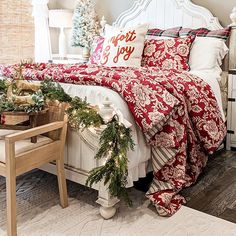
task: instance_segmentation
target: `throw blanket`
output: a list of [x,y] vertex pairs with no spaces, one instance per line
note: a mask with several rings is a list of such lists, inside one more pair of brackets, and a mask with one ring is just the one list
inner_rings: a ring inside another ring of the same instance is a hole
[[[152,148],[152,161],[154,173],[154,179],[146,196],[152,201],[160,215],[171,215],[175,213],[185,201],[183,197],[178,194],[181,189],[190,185],[195,182],[202,169],[206,164],[208,155],[213,153],[221,143],[225,136],[226,132],[226,128],[223,121],[215,98],[209,85],[199,78],[184,72],[180,72],[172,70],[165,71],[161,71],[155,68],[109,68],[92,65],[79,65],[29,64],[24,67],[23,74],[25,79],[34,80],[43,80],[46,78],[51,78],[57,82],[78,84],[85,85],[100,85],[114,90],[124,98],[128,105],[137,123],[142,130],[148,142]],[[13,77],[14,73],[13,66],[1,67],[1,73],[8,77]]]

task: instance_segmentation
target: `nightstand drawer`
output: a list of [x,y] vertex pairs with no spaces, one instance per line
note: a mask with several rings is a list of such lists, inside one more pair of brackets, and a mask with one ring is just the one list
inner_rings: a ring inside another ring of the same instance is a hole
[[83,64],[88,62],[81,59],[80,60],[74,59],[76,60],[67,59],[52,59],[54,60],[50,60],[49,63],[60,64],[70,64],[83,63]]
[[229,75],[228,82],[228,102],[227,121],[227,139],[226,146],[227,150],[229,150],[233,147],[234,148],[236,148],[236,70],[232,70]]
[[57,54],[53,54],[52,56],[52,60],[48,61],[51,63],[60,64],[70,64],[83,63],[87,63],[88,61],[84,59],[83,59],[82,55],[78,55],[68,54],[66,59],[60,59],[59,55]]

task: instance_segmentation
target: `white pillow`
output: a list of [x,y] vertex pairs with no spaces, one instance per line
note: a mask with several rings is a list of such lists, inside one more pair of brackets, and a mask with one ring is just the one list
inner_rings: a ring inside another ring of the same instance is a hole
[[193,42],[191,52],[190,50],[189,65],[191,69],[191,70],[196,71],[205,70],[209,71],[210,70],[218,71],[220,75],[222,71],[220,66],[222,65],[222,61],[228,52],[229,49],[226,45],[224,40],[215,38],[207,37],[196,37],[195,41]]
[[144,25],[139,25],[135,27],[126,28],[120,29],[122,28],[117,28],[107,25],[106,24],[105,31],[105,39],[101,56],[100,63],[105,66],[112,67],[116,67],[120,66],[127,67],[140,67],[141,65],[142,55],[144,46],[145,36],[147,32],[148,28],[148,24],[142,24]]

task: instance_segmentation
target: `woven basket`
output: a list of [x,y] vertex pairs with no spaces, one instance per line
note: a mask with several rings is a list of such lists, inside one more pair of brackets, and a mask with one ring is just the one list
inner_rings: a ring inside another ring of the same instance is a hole
[[2,113],[1,116],[1,124],[8,125],[18,125],[29,120],[29,116],[27,115],[18,113],[14,113],[10,114]]

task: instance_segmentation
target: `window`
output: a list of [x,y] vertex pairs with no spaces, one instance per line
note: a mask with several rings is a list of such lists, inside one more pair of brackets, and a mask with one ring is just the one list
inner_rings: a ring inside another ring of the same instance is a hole
[[1,0],[0,3],[0,64],[6,64],[19,63],[23,59],[34,58],[34,24],[32,14],[32,6],[30,0]]

